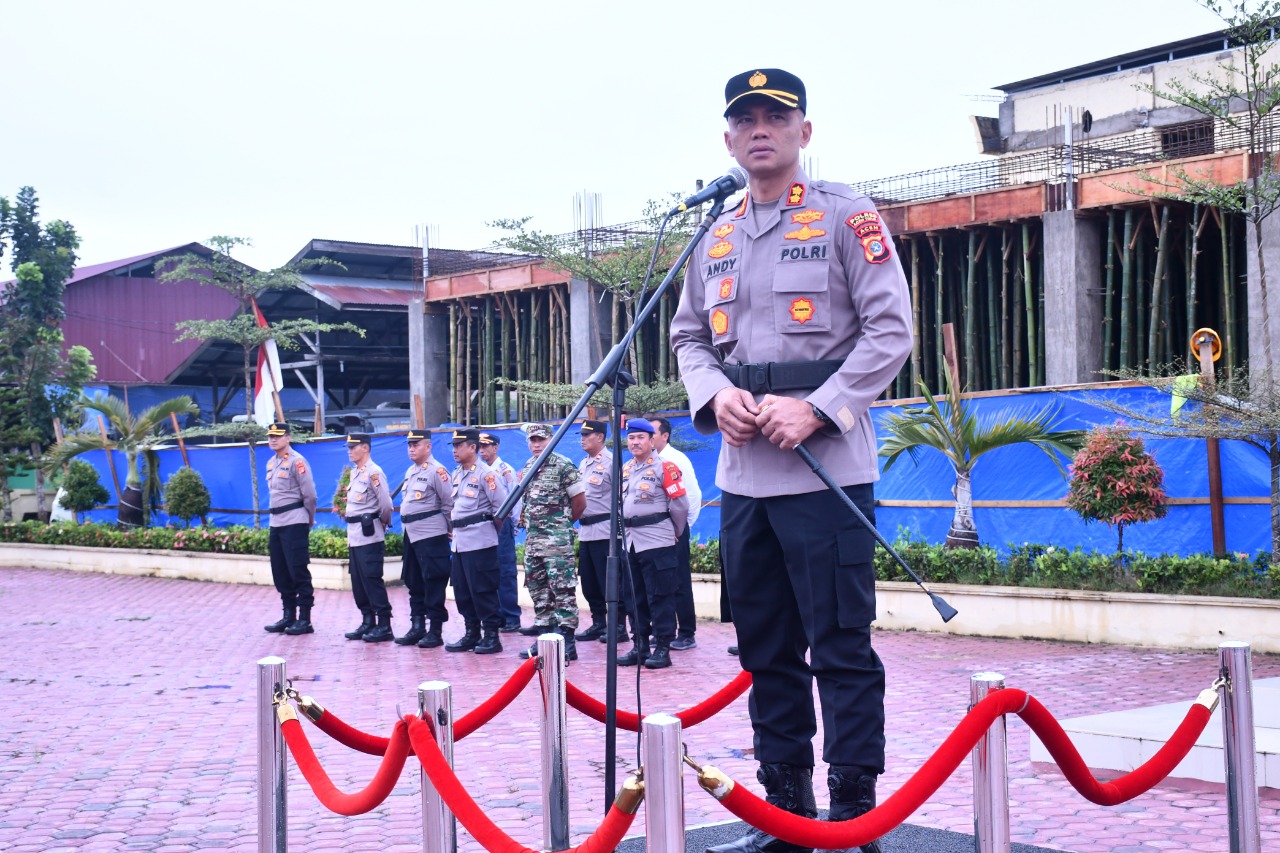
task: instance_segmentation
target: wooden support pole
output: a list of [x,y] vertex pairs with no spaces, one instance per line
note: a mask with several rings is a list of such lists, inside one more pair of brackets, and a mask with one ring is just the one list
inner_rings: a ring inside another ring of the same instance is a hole
[[[1217,557],[1226,553],[1225,536],[1224,504],[1222,490],[1221,465],[1219,441],[1216,437],[1208,437],[1206,441],[1213,552]],[[1212,352],[1212,336],[1201,333],[1194,342],[1204,380],[1208,388],[1214,387],[1215,381]]]
[[1157,253],[1155,269],[1152,280],[1151,299],[1151,310],[1148,327],[1148,366],[1153,375],[1156,371],[1163,343],[1164,325],[1164,316],[1167,308],[1164,297],[1164,281],[1167,273],[1169,248],[1169,205],[1165,204],[1162,208],[1157,239]]
[[183,461],[184,466],[190,468],[189,460],[183,437],[176,417],[176,413],[171,412],[169,416],[180,451]]
[[416,394],[413,397],[415,413],[415,424],[418,429],[425,429],[425,420],[423,403],[420,395]]
[[[943,362],[945,366],[945,370],[951,386],[959,393],[962,389],[959,378],[959,370],[957,360],[954,324],[948,323],[942,327],[943,349]],[[939,389],[939,393],[943,393],[943,389]]]
[[318,403],[314,406],[313,427],[313,431],[317,436],[324,435],[324,427],[322,415],[322,406]]

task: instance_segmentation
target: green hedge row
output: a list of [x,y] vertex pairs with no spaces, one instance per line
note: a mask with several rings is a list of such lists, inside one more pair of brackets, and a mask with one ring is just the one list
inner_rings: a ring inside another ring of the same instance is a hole
[[[1013,547],[1005,557],[987,545],[971,550],[945,548],[901,534],[893,547],[926,582],[1017,586],[1068,589],[1280,598],[1280,581],[1268,570],[1270,554],[1237,555],[1221,558],[1204,555],[1181,557],[1168,555],[1150,556],[1132,551],[1119,555],[1032,544]],[[176,529],[162,526],[123,531],[106,524],[48,524],[32,521],[0,525],[0,542],[160,549],[259,555],[267,554],[268,530],[243,527]],[[311,554],[316,557],[346,558],[345,531],[338,528],[317,528],[310,531]],[[691,562],[694,573],[719,575],[719,539],[704,541],[692,541]],[[884,550],[877,547],[874,561],[878,579],[904,581],[910,579]],[[399,556],[403,548],[400,534],[387,534],[387,556]],[[517,557],[523,559],[523,546],[517,546]]]

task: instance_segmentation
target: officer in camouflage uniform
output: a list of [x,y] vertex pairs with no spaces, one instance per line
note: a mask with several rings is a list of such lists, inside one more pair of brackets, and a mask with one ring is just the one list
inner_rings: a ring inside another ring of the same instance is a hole
[[[575,636],[578,619],[576,595],[577,575],[575,562],[573,524],[586,508],[585,487],[577,467],[561,454],[552,454],[531,482],[526,484],[521,525],[527,529],[525,544],[525,582],[535,607],[534,625],[541,633],[558,632],[564,637],[566,661],[577,659]],[[529,424],[524,427],[532,456],[520,474],[522,483],[553,434],[551,428],[546,424]],[[519,654],[523,659],[536,656],[536,643]]]

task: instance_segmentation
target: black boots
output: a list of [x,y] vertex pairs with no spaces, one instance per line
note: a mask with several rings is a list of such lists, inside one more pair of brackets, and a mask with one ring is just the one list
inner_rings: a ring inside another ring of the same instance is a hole
[[474,650],[480,641],[480,628],[478,623],[470,622],[465,623],[465,634],[456,641],[445,646],[446,652],[466,652]]
[[[827,820],[832,821],[843,821],[859,817],[876,807],[876,776],[868,774],[861,767],[833,765],[828,768],[828,786],[830,794],[830,808]],[[881,853],[882,849],[878,840],[860,846],[861,853]]]
[[579,632],[575,635],[577,640],[588,642],[598,639],[606,634],[606,623],[605,619],[597,619],[594,615],[591,626],[583,631]]
[[409,631],[401,637],[396,638],[394,642],[399,645],[405,646],[417,644],[426,634],[425,623],[425,616],[411,616],[411,627]]
[[310,619],[311,609],[310,605],[302,605],[299,609],[299,617],[291,624],[286,626],[283,633],[293,636],[314,633],[314,629]]
[[347,640],[361,640],[375,625],[373,614],[370,612],[362,612],[362,622],[357,628],[350,632],[345,633],[344,636]]
[[385,616],[378,616],[376,626],[366,632],[362,638],[364,642],[373,643],[389,641],[395,639],[390,626],[390,615]]
[[[564,639],[565,661],[569,662],[577,660],[578,656],[574,630],[563,625],[555,629]],[[521,659],[529,659],[538,655],[537,641],[529,647],[520,651],[518,655]]]
[[656,669],[667,668],[671,666],[671,660],[668,646],[661,644],[657,644],[652,652],[644,661],[644,666],[649,669]]
[[532,625],[517,628],[516,633],[525,636],[531,636],[536,637],[549,630],[549,626]]
[[292,607],[284,607],[281,619],[268,625],[264,626],[264,630],[270,633],[281,633],[296,621],[296,608]]
[[617,657],[617,665],[628,667],[637,665],[646,662],[649,656],[648,645],[637,642],[633,646],[629,651]]
[[503,648],[496,629],[485,629],[481,640],[474,646],[474,654],[493,654],[501,652]]
[[429,628],[417,642],[418,648],[433,648],[438,647],[444,644],[441,631],[441,623],[436,620],[431,620]]
[[[757,776],[767,793],[766,800],[772,805],[803,817],[815,818],[817,814],[816,803],[812,787],[812,768],[783,764],[773,764],[761,763]],[[732,842],[707,848],[707,853],[812,853],[812,849],[784,842],[753,827],[744,836]]]

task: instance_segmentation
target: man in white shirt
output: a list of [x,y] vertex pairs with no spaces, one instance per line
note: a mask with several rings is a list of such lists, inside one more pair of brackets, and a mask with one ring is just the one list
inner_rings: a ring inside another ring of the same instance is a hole
[[687,455],[670,444],[672,429],[671,421],[662,417],[650,416],[646,418],[655,426],[654,446],[661,458],[674,463],[680,470],[683,484],[689,498],[689,514],[687,524],[676,547],[679,564],[680,586],[677,593],[676,603],[677,635],[670,645],[671,650],[688,650],[696,647],[696,616],[693,598],[690,559],[690,530],[697,519],[701,508],[701,491],[692,464]]

